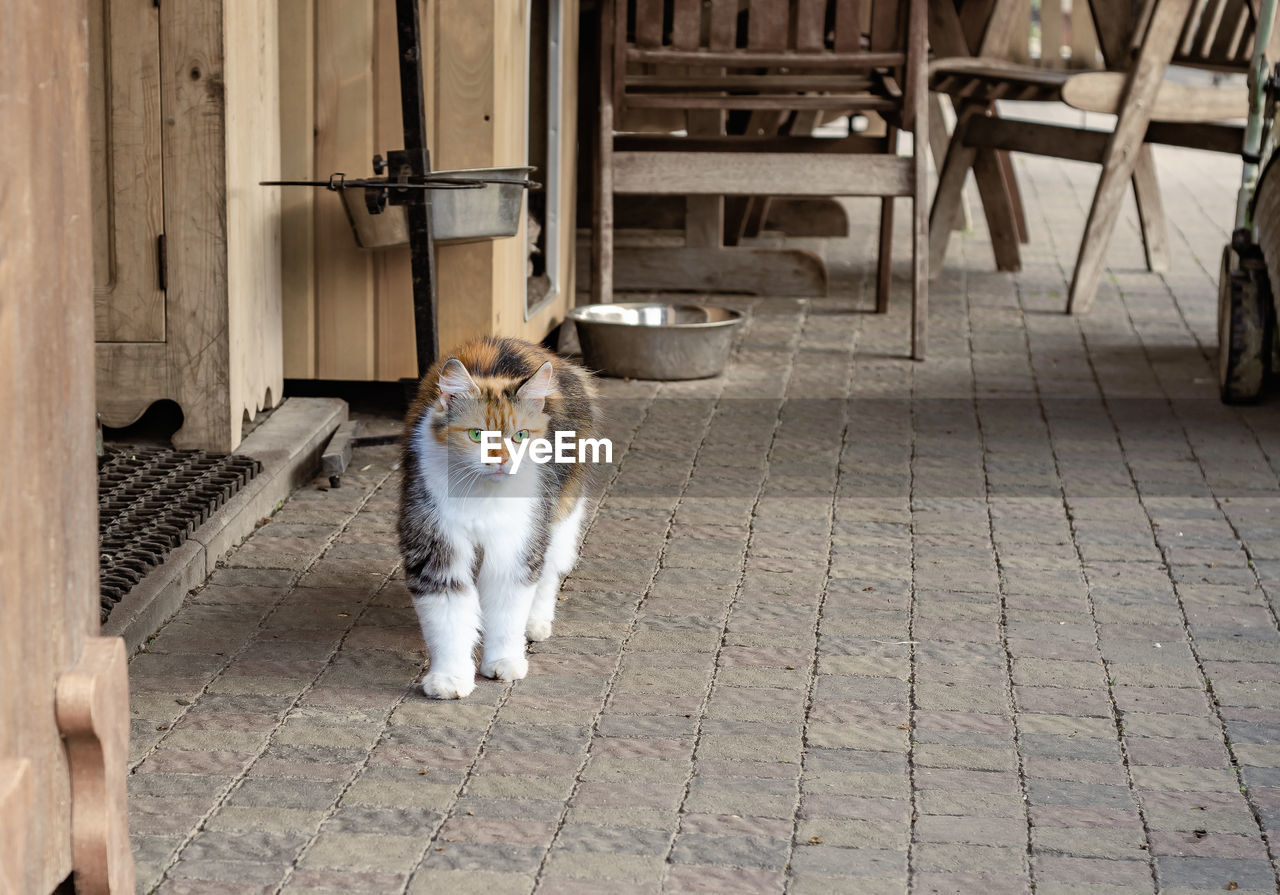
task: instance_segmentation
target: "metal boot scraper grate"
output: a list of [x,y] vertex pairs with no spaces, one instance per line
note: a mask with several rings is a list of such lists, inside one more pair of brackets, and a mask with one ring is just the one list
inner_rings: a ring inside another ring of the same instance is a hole
[[107,446],[98,466],[98,486],[101,618],[105,622],[112,609],[150,569],[161,564],[170,550],[177,547],[261,470],[261,463],[249,457],[164,448],[138,448]]

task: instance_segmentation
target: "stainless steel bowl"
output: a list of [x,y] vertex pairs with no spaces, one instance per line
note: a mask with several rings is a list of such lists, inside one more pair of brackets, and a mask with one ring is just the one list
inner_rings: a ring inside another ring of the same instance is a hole
[[659,380],[699,379],[719,375],[725,367],[735,330],[745,318],[741,311],[701,305],[638,302],[588,305],[571,309],[568,314],[576,326],[586,365],[609,376]]

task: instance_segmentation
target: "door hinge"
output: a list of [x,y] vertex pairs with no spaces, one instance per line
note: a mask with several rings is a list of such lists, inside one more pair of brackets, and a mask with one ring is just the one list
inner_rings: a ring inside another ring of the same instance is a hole
[[157,236],[157,257],[158,287],[160,291],[167,291],[167,270],[166,235],[162,233]]

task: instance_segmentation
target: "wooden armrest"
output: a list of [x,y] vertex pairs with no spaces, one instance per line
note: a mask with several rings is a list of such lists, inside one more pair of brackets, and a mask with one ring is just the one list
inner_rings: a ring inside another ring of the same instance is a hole
[[[1166,80],[1161,83],[1151,114],[1153,120],[1173,122],[1194,122],[1217,121],[1248,117],[1248,92],[1245,86],[1202,87],[1183,84]],[[1118,112],[1124,91],[1127,76],[1120,72],[1090,72],[1071,76],[1062,88],[1062,99],[1069,105],[1079,110],[1114,114]]]
[[963,75],[997,81],[1007,81],[1022,84],[1030,84],[1056,89],[1073,77],[1070,73],[1039,68],[987,57],[945,57],[930,61],[928,68],[930,79],[948,75]]

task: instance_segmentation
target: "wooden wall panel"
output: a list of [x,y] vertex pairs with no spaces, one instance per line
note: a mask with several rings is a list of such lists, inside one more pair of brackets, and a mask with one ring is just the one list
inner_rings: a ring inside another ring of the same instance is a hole
[[[184,426],[175,437],[175,444],[188,448],[193,437],[200,446],[233,444],[232,420],[225,401],[230,388],[227,331],[226,201],[225,164],[225,109],[221,3],[167,5],[161,18],[163,104],[166,117],[164,144],[168,314],[182,319],[183,325],[173,327],[166,342],[169,363],[154,370],[142,370],[144,377],[165,376],[168,393],[184,410]],[[133,396],[127,384],[109,385],[99,379],[103,395],[119,394],[125,402]],[[117,426],[123,423],[109,417],[104,405],[104,422]],[[99,351],[116,351],[115,346],[99,344]]]
[[90,0],[88,17],[90,83],[95,335],[100,341],[163,341],[165,337],[165,296],[160,286],[157,241],[163,230],[163,186],[161,152],[159,10],[147,0]]
[[[310,180],[316,176],[314,131],[315,127],[315,8],[313,0],[279,0],[278,12],[280,25],[279,59],[281,179]],[[314,234],[316,190],[304,188],[280,189],[281,217],[282,310],[287,324],[283,330],[283,361],[286,376],[308,378],[316,376],[316,351]]]
[[[374,6],[368,3],[350,3],[343,0],[318,0],[316,7],[316,56],[315,168],[322,178],[335,171],[361,177],[370,173],[373,152],[374,94],[373,63]],[[339,196],[317,195],[315,206],[315,280],[317,376],[327,379],[369,380],[373,378],[374,320],[373,269],[370,254],[357,246]]]
[[[299,228],[286,233],[284,269],[285,373],[287,377],[392,380],[416,375],[408,249],[365,250],[358,248],[338,196],[312,190],[314,232]],[[429,140],[434,168],[525,164],[527,0],[421,0]],[[334,21],[353,7],[333,1],[316,4],[314,74],[309,74],[306,53],[281,54],[282,95],[302,99],[313,81],[315,135],[302,115],[282,116],[281,133],[285,161],[301,159],[294,168],[301,177],[306,165],[300,142],[313,145],[312,175],[321,179],[338,170],[355,176],[370,173],[370,155],[402,146],[393,0],[378,0],[341,21],[346,34],[326,34],[326,14]],[[436,253],[442,351],[473,334],[495,333],[541,339],[562,320],[573,291],[578,3],[564,0],[562,36],[564,51],[561,158],[563,206],[559,298],[526,322],[524,318],[526,243],[523,231],[515,238],[462,246],[440,246]],[[286,210],[304,188],[284,189]],[[282,15],[296,0],[280,0]]]
[[224,16],[226,115],[226,156],[227,282],[230,406],[233,443],[238,444],[243,419],[279,402],[282,397],[282,367],[280,190],[259,186],[261,180],[277,179],[280,168],[280,143],[275,139],[262,139],[277,129],[280,110],[277,74],[278,22],[275,6],[264,3],[226,3]]
[[[434,91],[437,117],[435,164],[442,168],[522,165],[526,158],[526,109],[525,88],[527,16],[525,0],[440,0],[435,5],[437,31],[450,30],[452,36],[436,46]],[[516,238],[437,248],[441,351],[447,351],[462,340],[491,331],[514,336],[523,328],[523,287],[526,263],[526,237],[523,223]],[[469,290],[474,295],[470,302],[464,297]]]
[[125,426],[135,421],[155,399],[176,400],[184,414],[184,424],[173,437],[174,446],[229,451],[239,445],[244,419],[281,398],[281,376],[279,192],[259,186],[259,181],[278,179],[280,160],[277,130],[279,123],[277,10],[273,4],[225,3],[172,4],[160,8],[160,39],[165,243],[166,247],[165,333],[163,342],[111,341],[97,343],[98,405],[107,426]]
[[[389,381],[416,375],[416,346],[413,315],[411,266],[408,248],[393,248],[371,253],[374,279],[375,336],[374,349],[375,379]],[[398,46],[394,0],[376,0],[375,9],[374,81],[376,98],[374,127],[376,151],[382,152],[403,147],[403,131],[399,84]],[[431,47],[430,19],[423,17],[420,9],[423,46]],[[423,92],[427,103],[428,143],[431,143],[432,118],[429,92]]]

